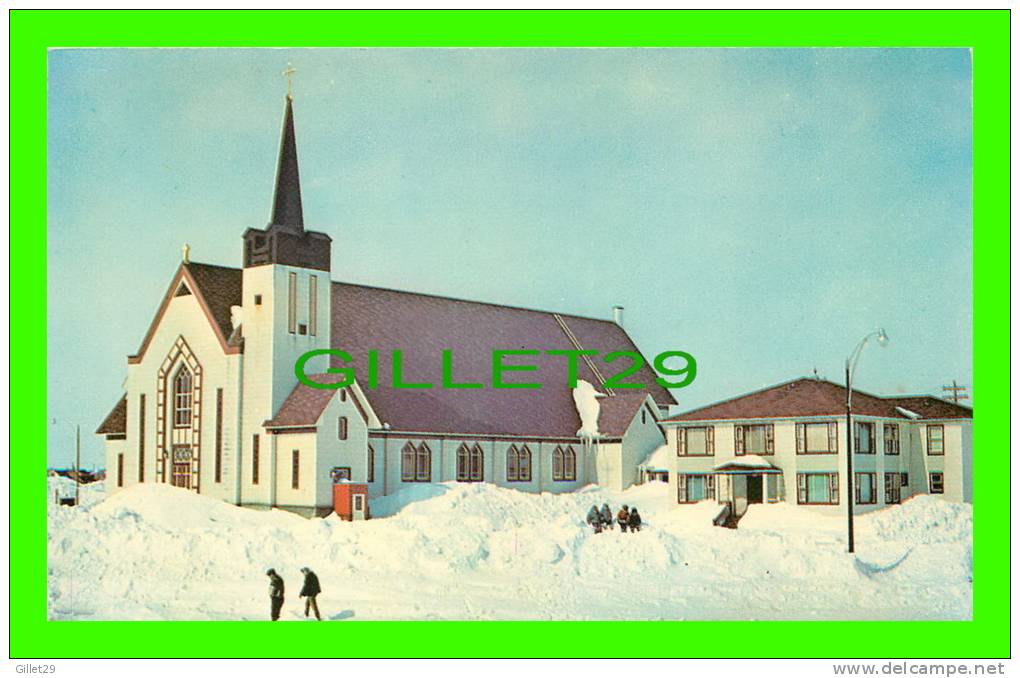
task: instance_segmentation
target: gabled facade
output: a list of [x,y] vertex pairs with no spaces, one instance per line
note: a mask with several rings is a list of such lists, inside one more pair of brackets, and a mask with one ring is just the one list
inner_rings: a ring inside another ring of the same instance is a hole
[[854,483],[846,479],[846,445],[845,387],[820,379],[799,379],[664,419],[678,503],[686,503],[710,499],[734,503],[734,510],[741,515],[749,503],[784,501],[831,512],[846,512],[846,500],[852,495],[856,513],[899,503],[915,494],[938,494],[950,501],[972,501],[972,409],[932,397],[878,397],[854,390],[853,413]]
[[[632,377],[646,384],[645,390],[614,393],[594,360],[578,360],[577,375],[604,390],[599,439],[587,442],[578,437],[580,422],[567,381],[567,362],[544,351],[637,351],[627,333],[616,322],[331,281],[331,237],[304,228],[293,107],[287,96],[271,222],[264,228],[250,228],[243,234],[242,269],[183,261],[178,267],[137,354],[128,358],[126,391],[96,433],[105,436],[110,491],[140,482],[166,482],[243,506],[288,509],[308,515],[330,512],[332,483],[339,478],[368,484],[372,495],[389,494],[416,482],[490,482],[527,491],[569,491],[594,482],[620,489],[637,481],[637,463],[666,440],[658,421],[675,401],[647,365]],[[333,348],[350,354],[360,381],[339,390],[314,389],[298,383],[294,363],[308,351]],[[542,375],[542,389],[496,389],[489,386],[494,349],[536,349],[528,358]],[[481,384],[481,388],[444,388],[443,351],[453,347],[455,381]],[[435,385],[429,389],[398,388],[390,355],[402,354],[402,381]],[[370,361],[378,362],[371,388],[363,377]]]

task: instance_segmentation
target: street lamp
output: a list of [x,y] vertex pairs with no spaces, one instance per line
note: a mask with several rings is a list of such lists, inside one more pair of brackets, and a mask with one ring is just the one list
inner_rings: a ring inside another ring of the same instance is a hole
[[864,336],[847,359],[845,365],[846,373],[846,411],[847,485],[848,553],[854,553],[854,529],[853,522],[854,512],[855,490],[853,467],[853,459],[854,455],[852,431],[852,379],[856,366],[864,347],[872,337],[876,337],[880,346],[885,346],[890,342],[884,329],[880,329]]

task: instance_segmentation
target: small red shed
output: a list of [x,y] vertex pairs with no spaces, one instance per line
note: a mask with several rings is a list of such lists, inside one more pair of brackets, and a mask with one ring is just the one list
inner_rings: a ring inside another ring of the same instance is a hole
[[368,485],[364,483],[357,483],[344,480],[340,480],[333,485],[333,504],[335,513],[343,520],[351,521],[356,520],[365,520],[370,519],[368,495]]

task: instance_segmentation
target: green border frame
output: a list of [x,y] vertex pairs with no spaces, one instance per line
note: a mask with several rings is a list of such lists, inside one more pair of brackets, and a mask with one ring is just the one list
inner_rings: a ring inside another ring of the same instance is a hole
[[[1009,170],[1009,10],[846,11],[842,10],[556,11],[86,11],[14,10],[9,13],[11,71],[11,222],[10,239],[11,319],[11,397],[10,484],[10,652],[12,657],[211,657],[336,656],[337,651],[359,656],[555,656],[930,657],[1009,657],[1009,473],[1003,471],[1003,457],[1009,458]],[[343,642],[337,645],[336,626],[239,622],[51,622],[46,619],[46,489],[42,481],[46,460],[46,361],[39,357],[40,328],[46,327],[46,227],[46,100],[47,48],[58,46],[134,47],[347,46],[700,46],[791,47],[836,46],[971,47],[974,55],[974,389],[981,393],[981,414],[975,429],[976,449],[997,450],[995,457],[975,457],[974,619],[961,622],[363,622],[343,625]],[[593,623],[601,636],[640,624],[641,642],[623,646],[590,644]],[[165,640],[187,630],[187,645]],[[510,635],[526,642],[506,643]]]

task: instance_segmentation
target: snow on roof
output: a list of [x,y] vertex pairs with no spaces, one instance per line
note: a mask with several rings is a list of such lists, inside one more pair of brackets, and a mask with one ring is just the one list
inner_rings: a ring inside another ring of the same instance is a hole
[[762,457],[757,455],[744,455],[736,458],[726,460],[715,465],[713,469],[717,471],[740,470],[752,470],[770,472],[778,471],[774,465],[769,461]]
[[671,455],[671,451],[668,445],[662,445],[656,449],[642,462],[641,466],[648,470],[669,470],[667,463]]
[[896,411],[902,415],[910,419],[918,419],[922,418],[922,415],[902,407],[896,407]]

